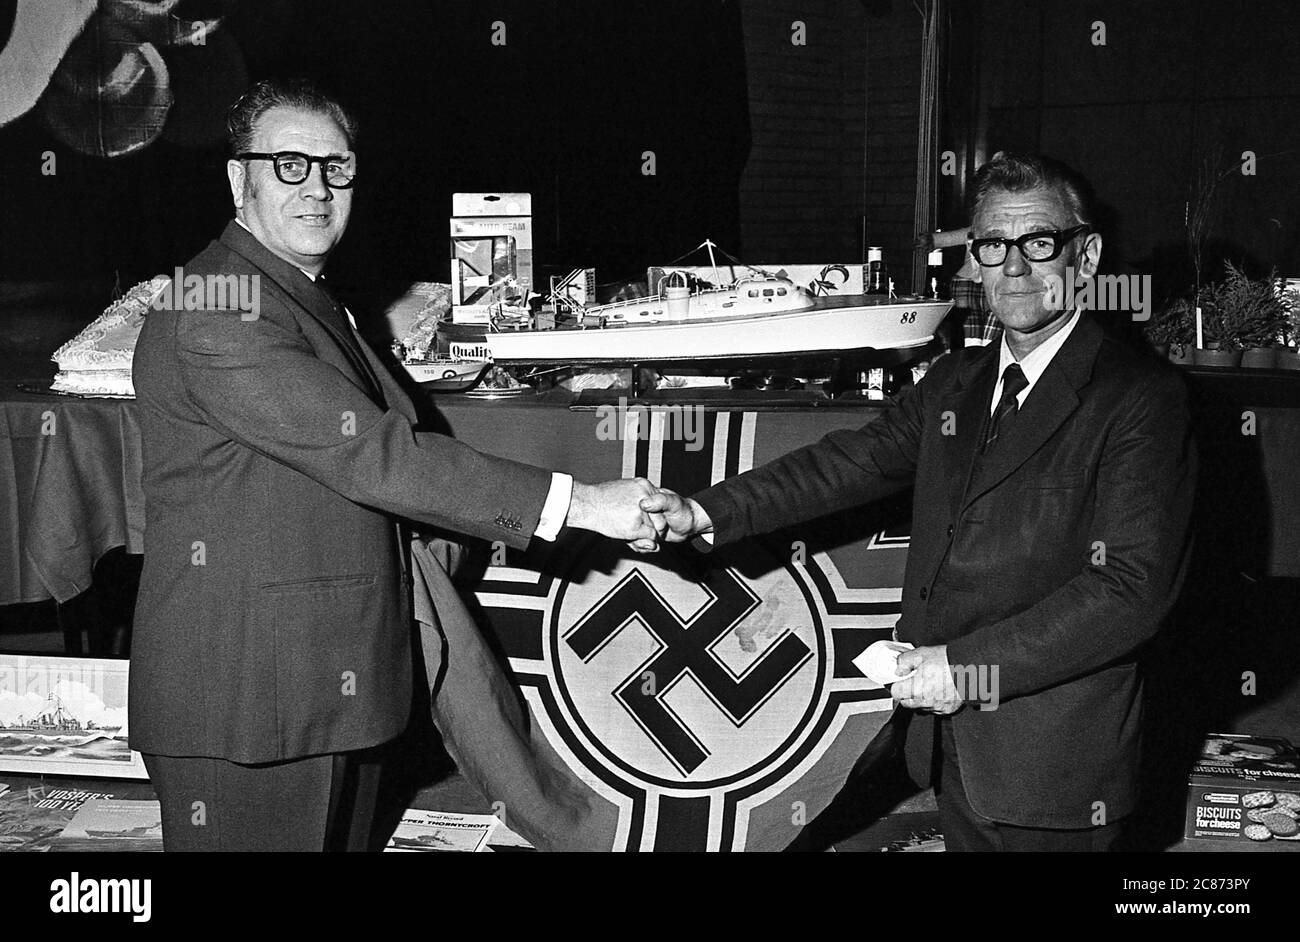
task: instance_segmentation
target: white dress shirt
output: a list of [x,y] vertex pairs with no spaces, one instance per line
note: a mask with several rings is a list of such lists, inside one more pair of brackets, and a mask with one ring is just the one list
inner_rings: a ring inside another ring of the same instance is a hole
[[[1075,327],[1080,317],[1080,312],[1075,310],[1065,325],[1018,362],[1028,382],[1027,386],[1017,395],[1018,408],[1023,408],[1025,401],[1036,383]],[[1001,344],[998,378],[988,412],[993,413],[1001,396],[1003,385],[1003,376],[1007,367],[1017,361],[1009,346],[1004,332]]]

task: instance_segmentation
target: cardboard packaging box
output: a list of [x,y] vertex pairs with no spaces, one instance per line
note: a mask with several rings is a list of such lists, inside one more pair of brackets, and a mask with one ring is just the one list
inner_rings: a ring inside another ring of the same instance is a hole
[[1210,734],[1190,774],[1184,837],[1189,841],[1231,842],[1233,850],[1300,850],[1300,755],[1289,741],[1280,738],[1230,734]]
[[451,250],[452,319],[456,323],[488,323],[492,305],[516,303],[518,298],[526,299],[533,286],[533,233],[530,193],[458,193],[453,195],[450,225]]

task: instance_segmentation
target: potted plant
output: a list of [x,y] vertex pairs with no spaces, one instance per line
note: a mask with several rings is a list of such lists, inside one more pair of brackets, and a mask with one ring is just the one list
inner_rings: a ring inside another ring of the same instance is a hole
[[1239,334],[1243,344],[1242,365],[1246,367],[1269,368],[1274,367],[1277,349],[1284,341],[1289,312],[1275,270],[1265,279],[1251,279],[1229,263],[1226,284],[1231,285],[1232,303],[1238,308]]
[[1275,351],[1275,366],[1284,369],[1300,370],[1300,332],[1300,290],[1292,288],[1281,291],[1281,303],[1286,312],[1280,336],[1281,343]]
[[1284,339],[1290,310],[1278,290],[1275,272],[1262,279],[1252,279],[1230,262],[1225,262],[1225,278],[1219,283],[1207,286],[1201,293],[1203,325],[1209,351],[1198,351],[1197,362],[1206,365],[1237,365],[1267,368],[1274,367],[1277,346]]
[[1195,331],[1191,306],[1186,298],[1177,298],[1157,312],[1144,326],[1143,333],[1149,345],[1159,356],[1166,356],[1173,362],[1183,364],[1190,363],[1192,359],[1191,353]]
[[1222,302],[1224,292],[1222,284],[1212,284],[1203,287],[1198,294],[1198,305],[1201,310],[1202,331],[1204,347],[1193,350],[1193,359],[1196,366],[1235,367],[1240,365],[1241,346],[1235,309],[1227,306]]

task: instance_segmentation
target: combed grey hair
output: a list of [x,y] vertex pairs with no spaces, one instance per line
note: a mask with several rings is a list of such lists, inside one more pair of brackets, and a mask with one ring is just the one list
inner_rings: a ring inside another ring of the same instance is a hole
[[344,132],[350,149],[355,149],[358,131],[357,121],[350,111],[310,80],[303,78],[278,78],[260,81],[243,94],[230,108],[227,115],[228,140],[232,156],[252,149],[257,123],[267,111],[277,107],[288,107],[326,115],[333,119]]
[[1041,188],[1052,189],[1059,194],[1066,208],[1074,217],[1076,224],[1094,224],[1094,214],[1092,188],[1081,174],[1064,164],[1048,157],[999,151],[977,171],[972,189],[970,204],[970,218],[973,222],[982,202],[990,193],[995,191],[1019,193]]

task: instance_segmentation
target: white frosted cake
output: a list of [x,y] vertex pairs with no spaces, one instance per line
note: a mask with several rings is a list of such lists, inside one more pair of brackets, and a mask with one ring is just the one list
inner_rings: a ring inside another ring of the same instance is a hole
[[131,373],[134,350],[144,319],[153,302],[170,283],[170,278],[159,276],[134,286],[72,339],[59,348],[50,358],[58,364],[59,370],[52,386],[54,391],[93,396],[134,397]]

